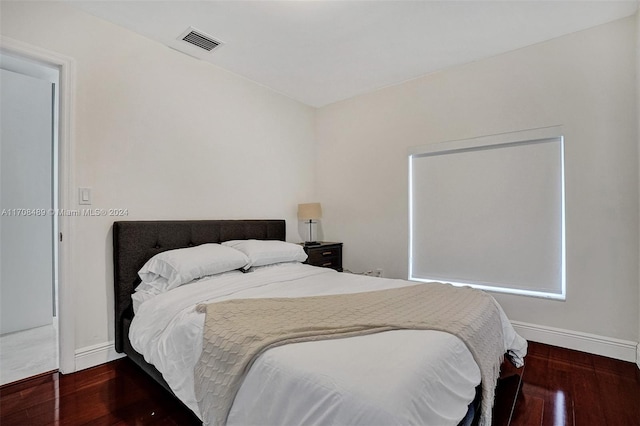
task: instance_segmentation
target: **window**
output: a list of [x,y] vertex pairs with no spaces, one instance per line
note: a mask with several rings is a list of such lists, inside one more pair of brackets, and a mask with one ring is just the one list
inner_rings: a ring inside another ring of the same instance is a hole
[[564,151],[564,143],[560,126],[464,140],[432,144],[411,149],[409,157],[409,227],[409,279],[420,281],[438,281],[472,286],[494,291],[560,299],[565,300]]

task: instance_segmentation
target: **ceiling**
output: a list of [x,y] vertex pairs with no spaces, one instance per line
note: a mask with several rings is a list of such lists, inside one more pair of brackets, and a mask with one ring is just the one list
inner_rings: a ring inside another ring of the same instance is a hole
[[[632,15],[638,7],[637,0],[621,1],[519,1],[446,0],[434,1],[237,1],[116,1],[91,1],[69,1],[68,4],[247,78],[311,106],[318,107],[454,66],[492,56]],[[191,26],[225,43],[211,52],[201,51],[177,38]]]

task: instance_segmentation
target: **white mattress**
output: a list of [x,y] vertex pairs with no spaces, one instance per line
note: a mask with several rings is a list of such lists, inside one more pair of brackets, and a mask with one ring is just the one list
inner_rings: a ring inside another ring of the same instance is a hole
[[[480,382],[480,371],[464,343],[453,335],[435,331],[399,330],[358,337],[292,344],[271,349],[260,356],[248,372],[235,400],[228,418],[228,425],[262,425],[336,424],[362,425],[423,424],[455,425],[463,418]],[[274,297],[298,297],[316,295],[350,293],[414,285],[414,282],[367,277],[299,264],[281,264],[259,268],[247,274],[235,271],[198,281],[142,301],[139,305],[130,330],[130,339],[134,348],[159,370],[176,395],[199,416],[199,412],[195,398],[193,370],[201,352],[204,315],[195,311],[195,304],[239,298]],[[526,341],[516,334],[501,308],[505,349],[511,351],[520,363],[526,352]]]

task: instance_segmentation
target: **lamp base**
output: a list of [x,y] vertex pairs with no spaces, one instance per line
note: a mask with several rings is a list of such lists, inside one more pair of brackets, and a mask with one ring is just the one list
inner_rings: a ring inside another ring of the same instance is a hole
[[319,245],[322,243],[315,241],[307,241],[309,242],[304,242],[304,246],[314,246]]

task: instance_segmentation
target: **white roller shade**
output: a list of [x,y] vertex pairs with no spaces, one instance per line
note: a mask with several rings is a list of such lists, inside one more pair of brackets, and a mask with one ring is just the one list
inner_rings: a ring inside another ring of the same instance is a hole
[[410,279],[424,281],[440,281],[475,285],[487,289],[564,299],[564,217],[563,140],[558,127],[550,128],[424,146],[412,150],[410,157]]

